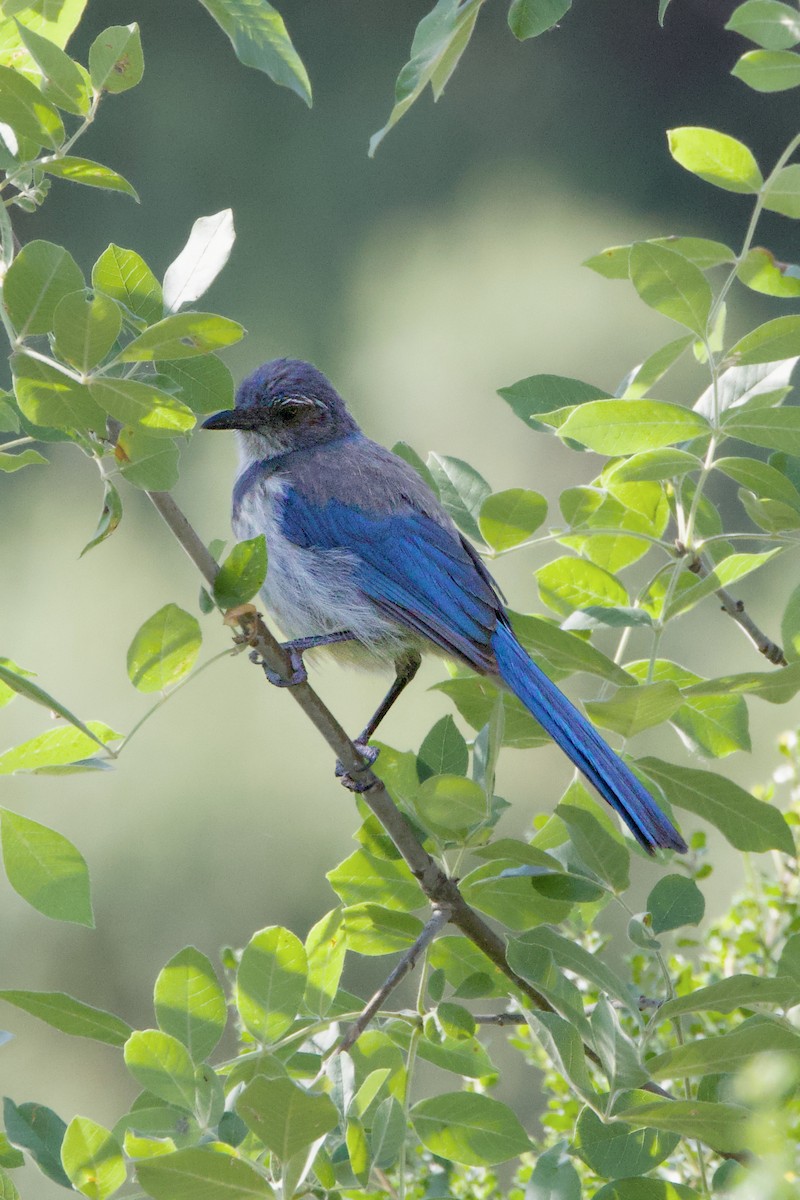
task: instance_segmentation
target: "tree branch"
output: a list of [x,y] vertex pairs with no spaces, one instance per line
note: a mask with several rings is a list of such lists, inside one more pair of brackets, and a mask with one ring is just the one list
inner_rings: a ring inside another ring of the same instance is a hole
[[420,955],[449,922],[451,918],[451,913],[447,905],[433,904],[432,914],[415,942],[403,956],[382,985],[365,1006],[358,1018],[351,1026],[336,1048],[335,1053],[345,1052],[355,1043],[372,1019],[382,1007],[391,993],[414,967]]
[[[788,663],[781,646],[766,635],[747,614],[743,601],[734,598],[726,588],[715,589],[715,593],[720,600],[722,608],[742,629],[760,653],[766,657],[772,664],[785,667]],[[702,579],[714,573],[712,568],[702,556],[695,556],[689,566],[689,570]],[[686,547],[681,543],[676,543],[676,549],[679,556],[687,553]]]

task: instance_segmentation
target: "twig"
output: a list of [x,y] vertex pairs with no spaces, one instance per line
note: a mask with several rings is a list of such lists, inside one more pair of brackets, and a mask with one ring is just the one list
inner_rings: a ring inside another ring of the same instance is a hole
[[438,934],[451,920],[451,911],[446,905],[434,904],[431,916],[415,942],[403,956],[382,985],[365,1006],[358,1018],[350,1027],[336,1048],[335,1053],[345,1052],[354,1044],[376,1014],[380,1010],[391,993],[414,967],[419,957]]
[[[739,625],[761,654],[765,656],[772,664],[779,666],[787,666],[788,662],[780,645],[768,637],[755,623],[747,613],[743,602],[733,597],[727,589],[720,587],[714,591],[721,602],[722,609]],[[713,568],[700,556],[695,556],[687,568],[700,578],[704,579],[713,573]],[[676,550],[679,556],[688,552],[682,543],[676,543]]]

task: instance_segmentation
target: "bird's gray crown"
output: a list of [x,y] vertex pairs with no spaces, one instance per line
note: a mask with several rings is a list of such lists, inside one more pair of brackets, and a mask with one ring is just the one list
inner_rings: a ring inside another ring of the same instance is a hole
[[235,409],[217,414],[206,421],[204,427],[212,429],[235,429],[240,432],[244,458],[262,458],[320,444],[358,432],[358,426],[348,412],[342,399],[324,375],[311,364],[298,359],[280,358],[260,366],[239,385]]

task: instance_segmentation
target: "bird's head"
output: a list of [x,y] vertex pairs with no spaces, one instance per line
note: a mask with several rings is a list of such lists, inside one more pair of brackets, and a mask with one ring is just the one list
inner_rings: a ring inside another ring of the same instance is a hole
[[240,435],[244,458],[265,458],[291,450],[315,446],[356,431],[358,426],[346,409],[344,402],[323,374],[306,361],[285,358],[271,361],[261,366],[239,385],[234,409],[215,414],[202,423],[205,429],[236,429]]

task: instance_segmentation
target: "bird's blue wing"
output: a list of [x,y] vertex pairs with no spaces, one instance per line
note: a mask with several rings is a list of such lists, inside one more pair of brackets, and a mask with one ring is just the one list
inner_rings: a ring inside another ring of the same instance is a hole
[[430,639],[443,650],[462,659],[479,671],[497,671],[491,641],[501,607],[486,571],[455,532],[407,505],[398,513],[375,514],[333,498],[321,506],[290,486],[281,497],[282,532],[296,545],[310,549],[342,549],[355,556],[354,580],[365,596],[385,615]]

